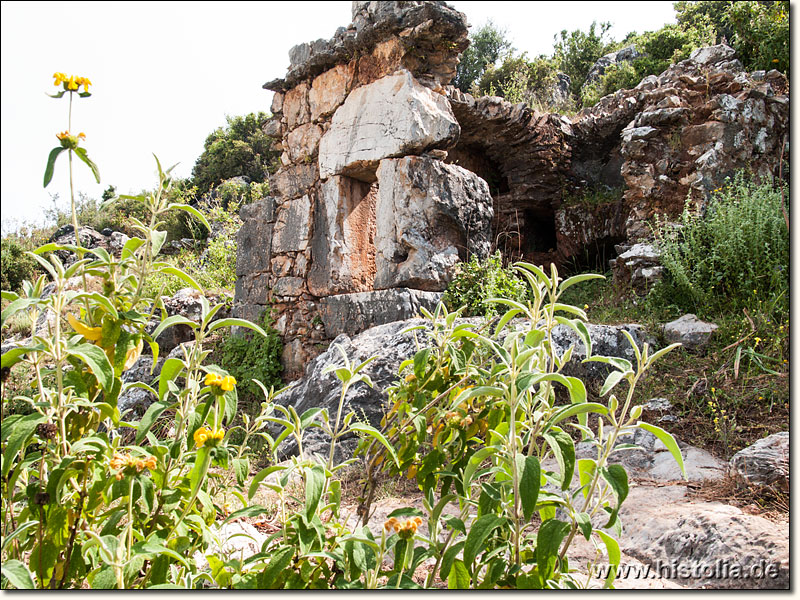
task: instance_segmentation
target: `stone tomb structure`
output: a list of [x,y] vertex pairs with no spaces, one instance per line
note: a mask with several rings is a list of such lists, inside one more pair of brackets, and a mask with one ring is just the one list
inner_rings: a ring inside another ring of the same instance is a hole
[[[307,363],[341,333],[353,335],[371,326],[417,316],[421,307],[434,308],[452,276],[454,265],[474,254],[482,258],[497,247],[509,258],[573,265],[594,261],[604,267],[616,255],[615,246],[648,237],[647,220],[657,213],[678,215],[688,195],[702,202],[736,170],[746,166],[764,177],[777,172],[788,134],[788,82],[778,71],[746,73],[727,45],[702,49],[661,75],[648,77],[632,90],[621,90],[572,118],[538,112],[522,104],[513,105],[498,97],[475,98],[450,87],[460,53],[468,46],[466,16],[442,2],[353,2],[351,26],[338,29],[332,38],[294,46],[287,75],[263,86],[275,92],[266,133],[280,140],[281,167],[270,179],[272,197],[242,208],[243,225],[238,235],[237,282],[233,315],[255,320],[269,307],[284,342],[283,360],[288,378],[297,378]],[[614,201],[597,204],[575,201],[598,189],[620,190]]]

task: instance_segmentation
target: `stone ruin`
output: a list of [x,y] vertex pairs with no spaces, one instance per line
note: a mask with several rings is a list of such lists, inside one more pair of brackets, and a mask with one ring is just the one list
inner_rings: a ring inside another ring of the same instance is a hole
[[[255,320],[269,307],[285,345],[283,359],[287,377],[293,378],[339,334],[353,335],[371,326],[416,316],[421,307],[434,308],[452,276],[455,263],[500,249],[506,258],[557,264],[565,268],[606,267],[618,253],[650,235],[648,223],[657,213],[676,218],[688,197],[702,202],[736,170],[747,167],[761,177],[777,175],[788,141],[788,80],[777,71],[747,73],[727,45],[704,48],[658,76],[648,76],[635,89],[618,91],[572,117],[545,113],[495,97],[474,98],[448,85],[454,76],[460,53],[469,45],[466,16],[442,2],[354,1],[351,26],[338,29],[332,38],[293,47],[287,76],[263,85],[275,92],[266,133],[280,140],[281,168],[269,179],[273,196],[241,209],[243,225],[238,235],[237,282],[233,315]],[[589,201],[597,190],[614,190],[611,200]]]

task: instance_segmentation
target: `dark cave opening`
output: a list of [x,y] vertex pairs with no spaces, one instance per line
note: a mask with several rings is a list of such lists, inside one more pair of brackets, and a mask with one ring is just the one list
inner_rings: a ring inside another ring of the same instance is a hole
[[521,232],[522,237],[521,242],[521,248],[524,256],[542,253],[551,253],[555,251],[557,244],[555,217],[552,212],[545,212],[532,209],[523,210],[524,227]]
[[567,276],[587,272],[594,272],[605,274],[610,270],[609,261],[617,257],[617,253],[615,246],[625,241],[624,236],[610,236],[598,239],[586,245],[579,251],[571,256],[563,262],[563,267],[564,275]]

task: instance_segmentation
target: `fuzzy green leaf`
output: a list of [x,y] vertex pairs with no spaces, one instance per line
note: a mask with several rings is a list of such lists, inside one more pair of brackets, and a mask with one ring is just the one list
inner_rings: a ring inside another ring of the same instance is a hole
[[47,187],[51,181],[53,176],[54,170],[54,166],[57,158],[66,148],[60,146],[52,149],[48,157],[45,174],[44,175],[44,183],[43,187]]

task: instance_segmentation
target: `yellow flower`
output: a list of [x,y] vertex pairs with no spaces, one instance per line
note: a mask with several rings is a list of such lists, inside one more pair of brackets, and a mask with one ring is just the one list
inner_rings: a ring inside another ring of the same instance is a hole
[[77,137],[84,140],[86,139],[86,137],[85,133],[81,132],[80,132]]
[[88,78],[84,77],[77,77],[76,82],[79,86],[83,85],[85,94],[86,92],[87,94],[89,90],[89,86],[93,84],[92,83]]
[[65,74],[60,72],[55,72],[53,76],[55,80],[54,85],[57,86],[61,85],[61,83],[67,80],[67,78]]
[[772,62],[775,63],[779,63],[779,59],[773,59]]
[[225,376],[220,386],[223,391],[232,391],[236,383],[236,379],[231,376]]
[[584,310],[588,310],[589,306],[588,304],[584,304]]
[[102,338],[102,327],[89,327],[79,321],[72,315],[68,313],[67,318],[69,323],[77,333],[78,333],[88,340],[96,342]]
[[410,539],[416,532],[419,526],[423,523],[423,519],[418,516],[401,521],[393,517],[389,518],[384,524],[384,528],[387,532],[393,530],[400,535],[401,538],[406,539]]
[[204,380],[204,385],[218,385],[222,380],[220,376],[214,373],[208,372]]
[[206,445],[214,447],[224,438],[225,432],[221,429],[213,431],[204,426],[195,431],[193,438],[197,447],[200,448]]
[[215,391],[215,393],[225,392],[233,390],[237,382],[235,378],[231,376],[227,376],[223,377],[214,373],[207,373],[207,374],[204,380],[204,385],[215,387],[217,387],[219,391]]
[[79,89],[79,85],[77,81],[76,80],[75,76],[70,76],[66,83],[67,90],[73,91],[77,91]]
[[145,468],[153,470],[157,465],[155,457],[151,456],[146,459],[136,458],[129,453],[123,455],[115,452],[114,456],[109,462],[109,466],[112,471],[116,471],[115,477],[118,481],[122,479],[125,474],[130,475],[136,473],[141,473]]

